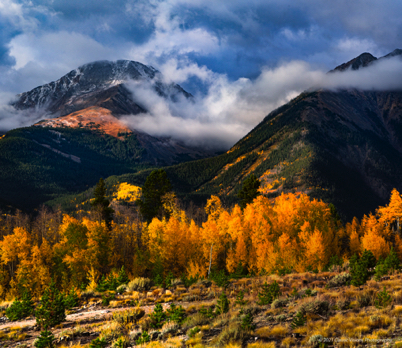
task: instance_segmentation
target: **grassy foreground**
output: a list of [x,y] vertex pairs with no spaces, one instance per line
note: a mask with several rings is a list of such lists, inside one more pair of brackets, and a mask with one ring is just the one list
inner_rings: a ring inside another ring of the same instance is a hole
[[[138,345],[146,347],[251,347],[353,347],[357,346],[402,347],[402,273],[397,273],[383,278],[379,281],[371,280],[361,287],[348,286],[349,273],[339,268],[334,272],[307,273],[237,279],[229,281],[226,287],[220,287],[214,282],[201,280],[187,288],[178,280],[172,280],[170,289],[152,287],[143,279],[137,279],[120,288],[117,293],[100,293],[88,291],[80,293],[80,305],[67,313],[81,313],[81,316],[68,316],[66,321],[52,329],[55,339],[54,346],[69,347],[114,347],[123,348]],[[0,325],[0,347],[33,347],[40,330],[29,319],[9,325],[4,319]],[[279,286],[279,296],[265,291],[276,282]],[[230,305],[226,309],[222,299],[223,291],[227,296]],[[3,316],[9,303],[2,303]],[[158,304],[163,304],[162,311],[158,311]],[[102,312],[90,313],[102,308]],[[176,311],[172,311],[172,302],[175,306]],[[181,305],[185,311],[177,310]],[[169,315],[169,311],[178,315]]]

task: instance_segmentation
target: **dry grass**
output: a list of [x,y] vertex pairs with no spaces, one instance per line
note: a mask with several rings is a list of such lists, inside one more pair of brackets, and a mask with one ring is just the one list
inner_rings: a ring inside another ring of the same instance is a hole
[[270,327],[265,327],[257,329],[255,332],[257,336],[265,338],[280,337],[284,337],[289,333],[289,329],[287,326],[281,325],[276,325],[278,326]]
[[296,340],[292,337],[286,337],[286,338],[282,340],[281,345],[282,346],[287,347],[291,347],[295,346],[296,342]]
[[256,343],[251,343],[247,345],[247,348],[275,348],[276,346],[275,342],[267,342],[269,343],[263,342],[254,342]]

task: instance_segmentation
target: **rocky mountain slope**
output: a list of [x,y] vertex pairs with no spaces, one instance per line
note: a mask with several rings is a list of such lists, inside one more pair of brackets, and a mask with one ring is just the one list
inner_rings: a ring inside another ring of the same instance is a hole
[[128,81],[135,81],[141,83],[151,83],[155,91],[160,95],[174,100],[180,96],[188,98],[192,96],[175,83],[168,84],[164,83],[162,75],[155,68],[133,61],[119,60],[115,62],[105,61],[98,61],[84,65],[70,72],[58,80],[35,88],[31,91],[25,92],[17,96],[17,100],[12,105],[19,110],[34,109],[41,109],[52,117],[69,115],[67,114],[93,106],[99,106],[110,110],[113,115],[130,114],[135,115],[146,111],[133,97],[127,86]]
[[[385,203],[394,187],[402,191],[402,91],[372,91],[350,90],[335,91],[320,90],[303,93],[287,104],[270,113],[261,123],[223,155],[213,158],[177,165],[166,169],[177,191],[190,198],[204,200],[211,194],[219,194],[227,204],[236,202],[236,195],[246,177],[253,172],[262,182],[262,192],[272,197],[284,191],[299,191],[335,204],[344,218],[349,219],[373,211],[377,206]],[[362,69],[370,63],[369,54],[364,54],[340,66],[337,70],[354,69]],[[142,184],[146,173],[135,175],[124,175],[121,180]],[[400,54],[402,51],[396,50],[391,55]]]

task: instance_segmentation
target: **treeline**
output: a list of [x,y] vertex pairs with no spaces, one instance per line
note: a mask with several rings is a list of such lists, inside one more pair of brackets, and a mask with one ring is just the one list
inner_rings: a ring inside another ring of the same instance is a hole
[[113,221],[105,221],[98,208],[89,213],[80,212],[74,217],[59,211],[50,212],[43,208],[33,221],[19,212],[15,216],[3,215],[0,222],[0,297],[9,299],[21,296],[26,288],[33,296],[39,297],[53,279],[63,292],[75,287],[83,290],[114,274],[116,278],[123,265],[130,278],[145,276],[153,279],[169,277],[206,277],[211,264],[212,270],[232,273],[241,268],[245,273],[256,274],[320,271],[354,257],[360,257],[365,250],[370,250],[376,260],[385,259],[393,247],[399,259],[402,255],[402,243],[399,223],[402,212],[402,196],[394,189],[388,205],[377,210],[376,215],[370,214],[359,221],[355,219],[343,226],[333,209],[327,204],[302,194],[283,194],[272,201],[261,195],[243,209],[237,206],[226,210],[217,196],[212,196],[205,205],[206,220],[197,223],[180,207],[173,193],[168,193],[162,200],[162,214],[148,222],[143,221],[136,205],[122,206],[115,204]]

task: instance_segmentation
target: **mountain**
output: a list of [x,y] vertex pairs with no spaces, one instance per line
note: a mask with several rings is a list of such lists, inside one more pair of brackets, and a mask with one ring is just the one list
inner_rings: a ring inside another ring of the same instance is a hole
[[175,101],[179,98],[193,98],[177,84],[163,82],[163,76],[155,69],[137,62],[120,60],[115,62],[101,61],[84,65],[70,72],[58,80],[18,95],[12,105],[26,114],[42,115],[43,120],[31,126],[10,131],[0,137],[0,208],[17,208],[29,211],[48,200],[60,195],[82,191],[93,185],[102,177],[138,171],[142,169],[176,164],[185,161],[203,158],[213,155],[213,151],[187,146],[183,143],[170,138],[156,137],[129,127],[120,120],[121,115],[135,115],[148,112],[134,97],[131,91],[136,86],[147,86],[152,88],[161,96]]
[[[321,90],[303,93],[293,100],[267,115],[263,121],[226,153],[216,157],[177,165],[166,169],[176,191],[184,197],[202,201],[212,194],[218,194],[228,204],[236,202],[236,195],[246,177],[253,172],[261,180],[264,193],[271,198],[283,192],[303,192],[315,197],[334,204],[343,217],[347,219],[365,214],[386,203],[393,187],[402,192],[402,91],[374,91],[346,90],[336,91]],[[348,69],[362,69],[378,60],[370,55],[364,54],[336,68],[341,71]],[[116,180],[142,184],[148,172],[145,171],[138,174],[126,174]]]
[[174,100],[181,96],[191,99],[191,94],[183,90],[179,85],[172,83],[168,84],[164,83],[162,74],[152,67],[137,62],[125,60],[119,60],[115,62],[107,61],[98,61],[84,65],[70,72],[58,80],[35,88],[30,91],[20,94],[12,104],[17,110],[38,109],[43,109],[43,112],[53,117],[64,116],[76,111],[93,106],[98,106],[110,110],[114,116],[129,114],[133,115],[146,112],[144,108],[135,101],[132,94],[127,87],[127,82],[132,81],[146,83],[151,83],[155,91],[160,95]]

